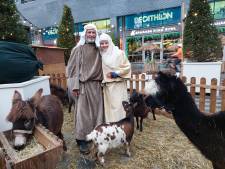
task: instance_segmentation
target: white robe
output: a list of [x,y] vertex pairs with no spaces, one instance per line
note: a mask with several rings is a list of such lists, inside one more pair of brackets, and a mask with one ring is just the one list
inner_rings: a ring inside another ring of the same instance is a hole
[[[128,80],[131,76],[131,67],[130,63],[122,50],[118,49],[112,42],[111,38],[107,35],[103,33],[100,37],[100,41],[102,40],[106,40],[109,42],[109,46],[106,52],[101,52],[102,58],[103,80],[103,86],[104,102],[105,122],[114,122],[118,121],[122,119],[126,116],[126,113],[122,105],[122,101],[128,101],[127,87],[127,83],[126,80]],[[112,78],[114,79],[108,78],[106,75],[110,72],[115,72],[120,76],[117,78]]]

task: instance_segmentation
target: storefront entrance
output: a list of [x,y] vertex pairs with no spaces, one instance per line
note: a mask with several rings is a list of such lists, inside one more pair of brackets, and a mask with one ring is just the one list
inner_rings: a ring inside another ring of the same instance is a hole
[[180,43],[181,39],[180,34],[179,32],[168,32],[170,33],[155,34],[136,36],[128,36],[126,39],[126,51],[129,61],[135,63],[143,63],[155,61],[160,61],[164,59],[167,59],[171,53],[171,52],[175,52],[176,49],[172,47],[177,45],[176,44]]

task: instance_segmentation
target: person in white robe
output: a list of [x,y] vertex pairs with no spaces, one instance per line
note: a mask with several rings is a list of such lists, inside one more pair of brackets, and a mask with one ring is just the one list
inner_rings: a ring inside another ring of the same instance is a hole
[[103,82],[104,108],[105,122],[115,122],[120,120],[124,118],[126,115],[122,105],[122,101],[127,101],[128,99],[127,86],[127,80],[130,79],[131,75],[131,66],[129,61],[125,55],[125,53],[116,46],[114,44],[110,36],[104,33],[100,35],[100,53],[102,57]]

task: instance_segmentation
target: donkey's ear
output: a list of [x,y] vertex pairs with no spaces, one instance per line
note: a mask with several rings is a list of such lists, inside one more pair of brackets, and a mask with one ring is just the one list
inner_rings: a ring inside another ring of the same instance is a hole
[[33,105],[36,107],[39,103],[40,102],[43,91],[43,90],[41,87],[34,95],[31,99]]
[[20,100],[22,100],[22,97],[20,93],[16,90],[15,91],[13,97],[13,101]]

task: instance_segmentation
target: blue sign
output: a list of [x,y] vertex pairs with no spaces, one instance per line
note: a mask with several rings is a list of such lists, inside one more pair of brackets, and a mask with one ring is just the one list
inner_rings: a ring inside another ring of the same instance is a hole
[[51,40],[59,38],[58,37],[58,28],[56,27],[47,27],[49,28],[45,28],[45,29],[42,33],[43,40]]
[[176,24],[180,22],[181,20],[181,7],[174,7],[176,8],[161,9],[161,10],[146,12],[138,14],[126,16],[125,20],[126,28],[127,30],[136,29],[147,28],[154,27],[158,27],[166,25]]

